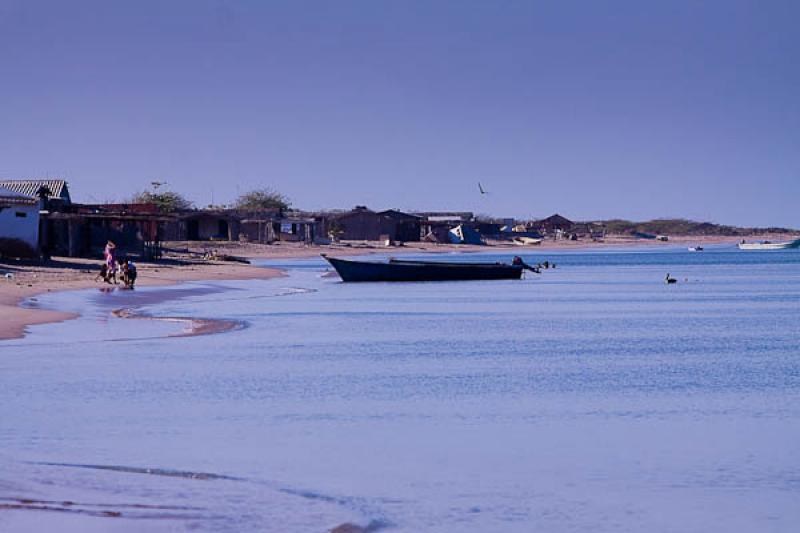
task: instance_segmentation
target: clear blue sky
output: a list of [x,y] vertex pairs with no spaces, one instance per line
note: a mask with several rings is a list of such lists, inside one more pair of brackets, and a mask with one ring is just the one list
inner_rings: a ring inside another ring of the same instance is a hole
[[[0,0],[0,178],[65,177],[78,201],[120,200],[160,179],[200,204],[231,202],[239,192],[266,184],[288,194],[299,208],[334,208],[365,204],[375,208],[458,209],[519,217],[544,216],[556,211],[574,219],[680,216],[742,225],[800,225],[800,1],[782,1],[470,1],[135,1],[53,2]],[[479,179],[490,194],[478,194]]]

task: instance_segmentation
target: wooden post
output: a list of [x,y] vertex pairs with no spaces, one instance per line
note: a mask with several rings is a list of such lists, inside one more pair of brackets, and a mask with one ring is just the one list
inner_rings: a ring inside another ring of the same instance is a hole
[[240,234],[240,225],[239,220],[232,218],[228,219],[228,228],[229,232],[228,239],[230,241],[238,241]]

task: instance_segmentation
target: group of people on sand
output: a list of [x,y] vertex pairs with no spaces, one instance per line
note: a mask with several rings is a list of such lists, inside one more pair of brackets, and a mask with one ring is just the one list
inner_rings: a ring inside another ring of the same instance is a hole
[[[137,269],[134,262],[126,258],[118,258],[114,242],[108,241],[104,250],[104,263],[101,265],[100,272],[95,280],[100,279],[109,284],[117,284],[121,281],[126,288],[133,289],[137,278]],[[119,281],[117,275],[119,271]]]

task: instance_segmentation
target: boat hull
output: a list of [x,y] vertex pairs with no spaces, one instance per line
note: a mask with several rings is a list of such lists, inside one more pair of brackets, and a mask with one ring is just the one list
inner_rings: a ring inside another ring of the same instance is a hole
[[789,242],[775,243],[741,243],[737,245],[740,250],[779,250],[796,248],[800,247],[800,239]]
[[519,265],[468,263],[447,263],[412,261],[391,261],[387,263],[356,261],[325,257],[345,282],[399,282],[432,281],[500,280],[505,279],[521,279],[523,268]]
[[542,241],[542,238],[519,237],[515,237],[511,240],[514,244],[524,246],[530,246],[541,245]]

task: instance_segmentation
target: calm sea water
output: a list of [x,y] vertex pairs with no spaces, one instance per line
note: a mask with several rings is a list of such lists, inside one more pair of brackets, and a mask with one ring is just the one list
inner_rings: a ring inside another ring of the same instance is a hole
[[[93,518],[87,523],[98,531],[322,531],[347,521],[396,532],[665,531],[796,531],[800,518],[800,252],[748,252],[710,248],[700,254],[677,250],[534,254],[526,259],[556,261],[557,269],[519,281],[400,284],[345,284],[321,275],[326,269],[320,260],[272,263],[290,269],[288,278],[257,282],[191,283],[176,289],[140,289],[135,293],[86,291],[43,296],[37,304],[85,312],[76,322],[34,327],[27,339],[0,343],[0,497],[75,501],[80,509],[121,511],[122,518]],[[243,327],[217,336],[168,338],[183,328],[181,323],[113,318],[108,312],[122,306],[160,317],[196,316],[234,320]],[[36,511],[0,511],[0,531],[35,530]],[[681,281],[673,287],[662,282],[667,272]],[[178,299],[153,304],[165,291]],[[67,527],[73,514],[57,513]]]

